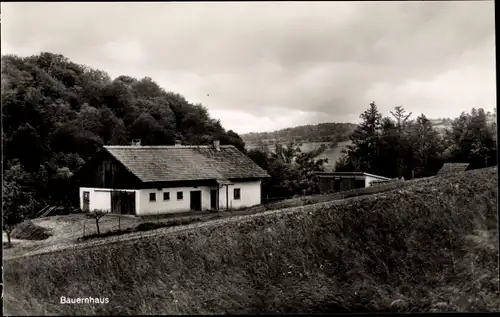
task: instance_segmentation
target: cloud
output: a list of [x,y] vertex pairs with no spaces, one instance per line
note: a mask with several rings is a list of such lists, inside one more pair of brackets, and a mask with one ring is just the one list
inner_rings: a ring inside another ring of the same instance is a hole
[[73,60],[107,71],[113,77],[124,74],[136,77],[150,76],[167,90],[182,93],[188,100],[205,104],[213,116],[220,118],[224,126],[237,132],[267,131],[290,126],[328,121],[355,121],[373,99],[385,115],[394,105],[402,105],[414,113],[424,113],[431,117],[454,116],[475,106],[491,109],[495,105],[494,2],[416,2],[306,2],[153,3],[2,3],[2,52],[26,55],[47,51],[62,53]]

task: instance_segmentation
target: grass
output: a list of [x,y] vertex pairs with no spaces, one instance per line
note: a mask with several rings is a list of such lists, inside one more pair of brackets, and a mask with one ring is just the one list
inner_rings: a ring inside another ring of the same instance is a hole
[[[298,197],[258,206],[232,209],[216,212],[212,211],[199,213],[182,213],[140,217],[122,217],[114,215],[107,215],[99,220],[99,225],[101,234],[97,234],[94,219],[88,218],[84,213],[75,213],[64,215],[56,215],[30,220],[37,226],[42,228],[51,233],[50,238],[43,240],[18,240],[14,248],[4,249],[5,258],[20,256],[56,245],[70,245],[81,242],[122,235],[136,232],[152,230],[167,227],[179,226],[208,221],[220,218],[228,218],[236,216],[255,214],[271,210],[281,209],[330,201],[348,197],[362,195],[364,191],[370,194],[386,191],[398,187],[383,185],[374,187],[359,189],[347,192]],[[159,225],[141,225],[144,223],[159,223]],[[122,218],[120,222],[117,217]]]
[[[29,314],[197,314],[220,313],[297,313],[439,311],[479,312],[500,310],[498,289],[497,246],[497,168],[488,168],[432,179],[417,181],[406,187],[377,195],[355,198],[335,203],[298,207],[293,211],[252,218],[243,222],[232,222],[169,235],[144,238],[130,242],[4,261],[5,305]],[[59,305],[59,297],[108,297],[111,303],[102,305]]]
[[143,222],[132,228],[119,229],[107,231],[98,235],[97,233],[93,234],[84,236],[78,239],[80,241],[85,241],[93,239],[97,239],[105,237],[112,236],[121,235],[134,232],[147,231],[153,230],[166,227],[185,225],[197,222],[201,222],[205,220],[203,217],[191,217],[187,218],[182,218],[159,222],[155,223],[151,222]]
[[32,221],[26,220],[16,226],[12,232],[12,238],[18,239],[31,240],[45,240],[51,236],[50,230],[40,226],[35,225]]

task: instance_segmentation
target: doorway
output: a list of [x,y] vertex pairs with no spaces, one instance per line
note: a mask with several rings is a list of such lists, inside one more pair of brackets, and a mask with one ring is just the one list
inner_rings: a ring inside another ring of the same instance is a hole
[[117,191],[111,191],[111,212],[117,214],[124,214],[135,215],[135,192]]
[[89,194],[91,193],[88,191],[84,191],[83,194],[83,212],[87,212],[89,211],[90,199]]
[[201,211],[202,207],[201,195],[201,191],[197,190],[199,191],[191,191],[190,194],[190,209],[193,211]]
[[212,210],[216,210],[217,208],[217,190],[213,189],[211,190],[210,191],[210,206]]

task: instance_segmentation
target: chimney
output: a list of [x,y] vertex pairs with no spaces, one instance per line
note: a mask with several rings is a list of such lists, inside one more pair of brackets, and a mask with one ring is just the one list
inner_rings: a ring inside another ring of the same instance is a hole
[[218,140],[214,140],[213,143],[214,148],[216,151],[220,151],[220,141]]
[[132,146],[140,146],[141,144],[141,140],[139,139],[133,139],[131,143]]
[[182,147],[182,141],[180,140],[176,140],[175,143],[175,147]]

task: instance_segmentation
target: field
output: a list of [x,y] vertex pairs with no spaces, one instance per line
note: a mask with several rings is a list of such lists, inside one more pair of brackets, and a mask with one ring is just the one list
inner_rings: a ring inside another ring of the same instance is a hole
[[[335,312],[398,311],[457,311],[464,312],[495,311],[499,309],[498,277],[497,202],[497,168],[488,168],[437,178],[417,180],[402,188],[379,194],[210,221],[184,230],[171,228],[131,239],[76,250],[72,249],[36,256],[8,260],[4,262],[5,306],[10,314],[167,314]],[[108,297],[109,304],[59,305],[60,296],[72,297]]]

